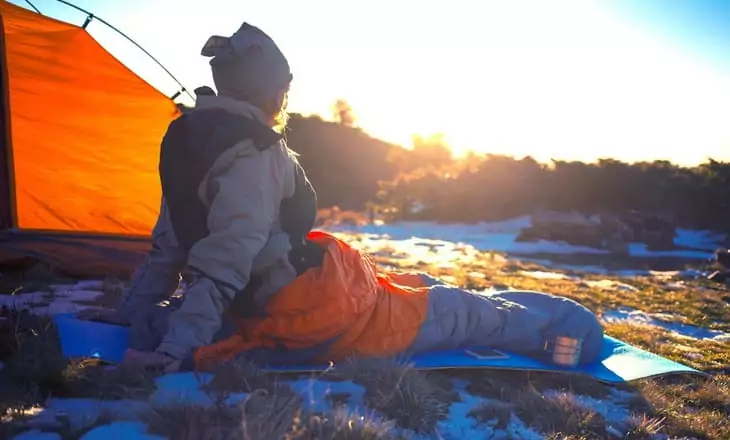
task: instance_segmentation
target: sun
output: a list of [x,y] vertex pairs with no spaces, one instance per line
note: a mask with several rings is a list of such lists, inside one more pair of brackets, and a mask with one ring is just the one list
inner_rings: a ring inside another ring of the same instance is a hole
[[[458,22],[439,21],[439,32],[421,35],[411,43],[393,34],[393,48],[380,47],[378,42],[353,43],[353,52],[344,54],[337,69],[343,74],[336,81],[319,79],[300,85],[308,90],[300,106],[309,107],[320,98],[327,100],[320,107],[330,106],[336,96],[345,98],[357,113],[359,125],[373,136],[409,147],[413,133],[427,136],[442,132],[455,155],[461,156],[470,151],[532,157],[538,160],[562,159],[592,161],[607,156],[628,161],[666,159],[681,164],[695,164],[709,157],[728,158],[730,131],[724,119],[730,112],[730,76],[690,57],[643,30],[621,21],[595,2],[568,1],[560,2],[527,2],[533,12],[524,15],[523,2],[486,2],[486,12],[473,19],[466,11]],[[404,28],[400,32],[417,34],[417,29]]]

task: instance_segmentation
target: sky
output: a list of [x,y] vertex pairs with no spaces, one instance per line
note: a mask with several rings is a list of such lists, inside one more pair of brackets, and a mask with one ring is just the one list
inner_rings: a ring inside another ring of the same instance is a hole
[[[319,114],[329,119],[335,99],[346,99],[356,112],[359,125],[371,135],[408,146],[414,134],[425,136],[442,133],[457,154],[473,149],[478,152],[588,161],[608,157],[629,161],[663,159],[690,166],[709,158],[730,161],[730,1],[718,0],[439,0],[372,0],[368,1],[302,0],[249,1],[245,0],[79,0],[72,1],[121,29],[151,53],[189,89],[212,82],[207,59],[200,56],[200,49],[210,35],[232,35],[245,20],[270,34],[288,58],[294,74],[289,110],[305,114]],[[140,51],[100,23],[92,22],[87,30],[114,55],[162,92],[172,96],[179,87]],[[53,0],[31,0],[44,14],[82,25],[86,16]],[[16,4],[27,6],[24,0],[12,0]]]

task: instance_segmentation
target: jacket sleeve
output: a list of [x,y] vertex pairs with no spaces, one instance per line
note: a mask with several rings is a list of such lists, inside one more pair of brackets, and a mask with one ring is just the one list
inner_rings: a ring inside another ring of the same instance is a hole
[[146,262],[136,270],[129,287],[125,292],[120,307],[120,313],[126,320],[132,322],[134,317],[143,311],[171,295],[179,285],[179,275],[186,262],[186,253],[179,245],[168,219],[166,203],[163,197],[161,204],[159,216],[152,233],[152,248],[148,254]]
[[209,211],[207,220],[209,235],[194,245],[188,257],[188,269],[198,274],[198,280],[191,285],[183,300],[181,307],[170,316],[168,332],[157,350],[178,358],[183,358],[196,348],[211,343],[221,324],[221,316],[238,291],[242,290],[248,283],[254,258],[265,246],[279,211],[283,188],[283,171],[276,156],[276,148],[259,152],[250,147],[251,152],[241,153],[233,159],[229,167],[213,167],[207,181]]

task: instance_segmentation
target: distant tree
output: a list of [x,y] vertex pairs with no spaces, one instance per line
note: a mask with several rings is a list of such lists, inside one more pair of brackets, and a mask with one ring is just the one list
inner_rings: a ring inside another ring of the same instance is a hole
[[423,168],[432,169],[444,169],[452,167],[454,163],[451,147],[446,143],[443,134],[437,134],[427,137],[416,135],[412,136],[412,150],[407,150],[402,148],[392,150],[388,160],[397,165],[400,171],[407,173]]
[[288,145],[300,154],[299,158],[316,190],[320,208],[338,206],[343,209],[361,210],[368,206],[388,214],[388,218],[464,222],[497,220],[529,214],[539,210],[578,211],[589,214],[610,213],[621,214],[636,211],[672,218],[679,227],[730,231],[730,163],[711,159],[695,167],[682,167],[666,161],[628,163],[613,159],[602,159],[593,163],[559,160],[544,165],[530,158],[519,159],[507,156],[471,154],[455,159],[443,136],[415,136],[409,149],[382,141],[353,126],[355,120],[351,107],[343,99],[334,105],[336,122],[294,114],[288,124]]
[[445,140],[443,134],[436,134],[428,137],[424,137],[417,135],[413,136],[412,141],[414,155],[427,164],[437,165],[435,166],[451,164],[453,157],[452,150]]
[[379,189],[378,182],[393,180],[396,176],[398,171],[396,166],[386,160],[390,151],[400,147],[372,137],[358,129],[333,122],[325,121],[318,117],[292,114],[288,123],[287,142],[289,147],[300,154],[299,160],[318,194],[318,203],[321,208],[337,206],[345,210],[362,210],[367,202],[375,200]]
[[337,99],[333,105],[332,109],[333,115],[333,120],[337,123],[349,127],[354,127],[356,120],[355,114],[353,109],[350,104],[346,101],[342,99]]

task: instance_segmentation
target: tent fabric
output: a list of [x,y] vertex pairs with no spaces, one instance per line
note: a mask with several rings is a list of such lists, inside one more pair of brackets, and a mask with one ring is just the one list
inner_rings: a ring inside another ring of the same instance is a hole
[[[13,224],[13,215],[11,210],[12,200],[12,188],[10,184],[10,160],[9,156],[10,152],[6,146],[9,144],[9,133],[7,130],[7,95],[6,80],[7,76],[5,56],[4,50],[0,54],[0,144],[2,147],[0,149],[0,231],[11,228]],[[0,20],[0,47],[4,46],[4,29],[2,20]]]
[[100,45],[83,29],[0,0],[0,63],[0,135],[3,141],[0,156],[0,265],[31,258],[59,266],[63,270],[82,276],[131,272],[149,246],[149,238],[159,211],[161,190],[157,171],[160,141],[168,125],[180,113],[175,103],[131,71]]
[[157,172],[159,143],[169,123],[179,113],[174,103],[131,71],[109,53],[82,28],[52,19],[3,1],[0,5],[3,27],[4,51],[6,62],[10,135],[13,161],[11,186],[15,193],[18,228],[24,230],[139,236],[149,236],[158,213],[161,193]]

